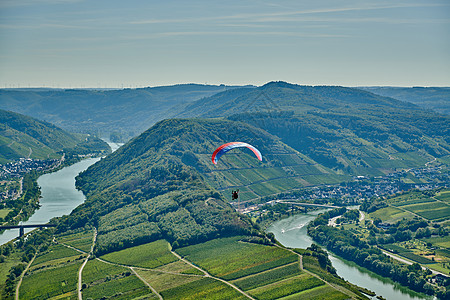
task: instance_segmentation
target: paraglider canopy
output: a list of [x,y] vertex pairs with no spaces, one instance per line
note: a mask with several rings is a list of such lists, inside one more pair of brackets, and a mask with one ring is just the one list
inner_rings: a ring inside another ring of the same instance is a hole
[[259,150],[257,149],[253,146],[249,144],[242,142],[231,142],[222,145],[215,150],[212,156],[212,162],[217,165],[217,162],[222,155],[231,150],[235,148],[242,147],[246,147],[253,151],[253,152],[261,162],[262,160],[262,156]]

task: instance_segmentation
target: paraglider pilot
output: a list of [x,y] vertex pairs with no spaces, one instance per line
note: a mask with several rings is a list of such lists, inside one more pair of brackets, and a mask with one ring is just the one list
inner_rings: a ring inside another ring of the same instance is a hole
[[232,200],[237,200],[238,198],[239,188],[238,190],[232,191]]

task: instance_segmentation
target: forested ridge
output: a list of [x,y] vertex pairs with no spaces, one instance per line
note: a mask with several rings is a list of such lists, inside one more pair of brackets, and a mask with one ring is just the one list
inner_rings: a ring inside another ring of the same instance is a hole
[[218,237],[239,234],[262,235],[246,216],[237,214],[231,207],[226,199],[206,182],[201,171],[209,167],[198,158],[203,153],[209,157],[216,147],[223,142],[245,137],[247,141],[258,147],[263,151],[277,142],[275,138],[262,131],[239,122],[212,120],[181,120],[173,119],[160,122],[144,133],[88,169],[77,177],[77,187],[84,191],[87,196],[86,202],[77,208],[71,215],[60,222],[60,230],[73,229],[90,224],[98,227],[99,253],[115,250],[134,244],[164,238],[171,242],[175,247],[199,242]]
[[174,107],[209,96],[222,91],[235,88],[231,86],[217,85],[185,84],[180,85],[151,87],[132,89],[103,90],[75,89],[0,89],[0,108],[28,115],[41,120],[45,120],[68,131],[80,133],[88,133],[108,137],[111,133],[116,138],[127,140],[140,134],[158,121],[171,116],[170,110]]
[[94,151],[107,153],[109,150],[109,146],[101,140],[95,137],[84,135],[69,133],[54,125],[47,122],[41,121],[28,116],[4,110],[0,110],[0,163],[4,163],[21,158],[33,158],[37,159],[60,158],[63,152],[79,154],[88,154]]
[[189,104],[181,115],[188,117],[223,117],[248,123],[279,137],[283,142],[327,167],[354,175],[381,175],[388,170],[417,167],[434,158],[441,158],[450,155],[449,116],[422,109],[414,104],[376,95],[372,93],[352,88],[325,86],[316,87],[295,85],[282,82],[272,82],[255,89],[226,91]]

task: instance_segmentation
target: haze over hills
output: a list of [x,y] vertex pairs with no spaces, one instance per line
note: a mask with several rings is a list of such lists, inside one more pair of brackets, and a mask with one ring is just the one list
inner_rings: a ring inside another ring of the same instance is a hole
[[62,154],[62,150],[68,150],[80,153],[92,146],[96,143],[97,151],[104,150],[106,152],[109,148],[107,144],[97,138],[83,135],[69,133],[49,123],[37,120],[31,117],[8,111],[0,110],[0,163],[4,163],[21,158],[31,158],[38,159],[59,158]]
[[22,89],[14,90],[4,89],[0,90],[0,108],[17,112],[50,122],[68,131],[95,134],[108,137],[111,132],[118,132],[126,139],[136,136],[158,121],[166,117],[166,111],[173,107],[232,88],[224,85],[219,86],[192,84],[183,84],[172,86],[134,89],[112,90],[87,90],[75,89],[71,90],[51,89]]
[[283,82],[272,82],[255,89],[226,91],[189,104],[176,116],[185,117],[223,117],[248,123],[279,137],[283,142],[320,163],[339,172],[358,175],[381,175],[396,168],[418,167],[435,157],[440,158],[450,155],[449,125],[450,118],[446,115],[424,110],[416,105],[356,89],[342,87],[320,86],[315,87],[294,85]]
[[450,87],[414,87],[410,88],[404,87],[357,87],[360,89],[368,91],[380,95],[393,98],[404,101],[413,103],[424,108],[433,110],[441,113],[450,114]]

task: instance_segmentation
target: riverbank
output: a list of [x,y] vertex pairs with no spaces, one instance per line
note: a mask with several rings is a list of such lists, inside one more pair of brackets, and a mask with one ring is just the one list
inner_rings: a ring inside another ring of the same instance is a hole
[[[337,274],[346,280],[356,285],[366,288],[387,299],[411,300],[426,299],[431,299],[431,298],[413,291],[386,278],[380,276],[370,271],[355,264],[345,260],[329,252],[330,259],[333,265],[337,269]],[[322,210],[304,214],[299,214],[274,222],[266,231],[272,232],[277,240],[284,246],[294,248],[301,248],[305,249],[313,243],[313,239],[307,234],[307,225],[316,218],[318,214],[326,210]]]

